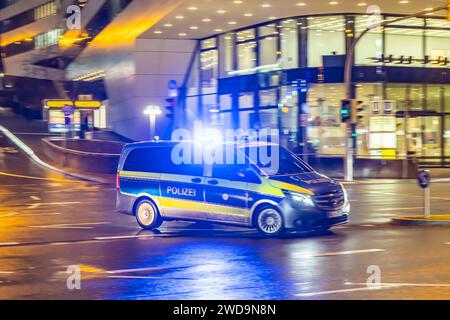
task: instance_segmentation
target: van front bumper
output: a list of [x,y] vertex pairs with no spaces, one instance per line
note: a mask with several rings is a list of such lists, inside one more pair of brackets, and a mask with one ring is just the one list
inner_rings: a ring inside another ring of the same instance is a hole
[[282,201],[281,206],[284,218],[285,226],[286,230],[299,231],[310,231],[327,229],[337,225],[345,224],[349,222],[350,206],[347,202],[342,208],[335,210],[322,210],[314,206],[305,206],[299,205],[290,201]]

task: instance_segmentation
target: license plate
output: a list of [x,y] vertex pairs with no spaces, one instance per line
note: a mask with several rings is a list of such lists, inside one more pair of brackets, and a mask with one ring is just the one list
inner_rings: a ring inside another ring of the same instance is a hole
[[339,217],[343,215],[341,211],[331,211],[329,212],[328,213],[328,218],[332,218]]

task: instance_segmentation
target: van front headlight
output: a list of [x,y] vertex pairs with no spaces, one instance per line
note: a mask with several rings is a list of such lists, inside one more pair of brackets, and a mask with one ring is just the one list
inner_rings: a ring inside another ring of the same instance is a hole
[[284,191],[284,193],[290,197],[290,198],[296,202],[306,206],[314,206],[314,203],[310,195],[303,194],[290,191]]

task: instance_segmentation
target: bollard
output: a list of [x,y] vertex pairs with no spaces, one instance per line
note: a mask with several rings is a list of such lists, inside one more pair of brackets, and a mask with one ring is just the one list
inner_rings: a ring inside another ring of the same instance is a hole
[[431,176],[431,175],[429,170],[422,170],[418,172],[417,178],[417,182],[419,186],[423,189],[424,193],[424,218],[428,220],[431,216],[430,190]]

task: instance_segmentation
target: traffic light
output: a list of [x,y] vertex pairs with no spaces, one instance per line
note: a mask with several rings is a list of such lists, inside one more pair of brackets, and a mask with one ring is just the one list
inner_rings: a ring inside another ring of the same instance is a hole
[[345,100],[341,100],[341,122],[344,123],[348,123],[351,118],[351,100],[347,99],[343,99]]
[[352,99],[351,102],[351,122],[354,124],[358,123],[360,119],[364,118],[363,117],[360,113],[364,111],[365,110],[363,106],[362,107],[363,101],[355,99]]
[[175,111],[176,99],[172,97],[168,98],[167,97],[166,102],[169,104],[165,107],[166,111],[166,117],[172,120],[174,119],[175,115]]

